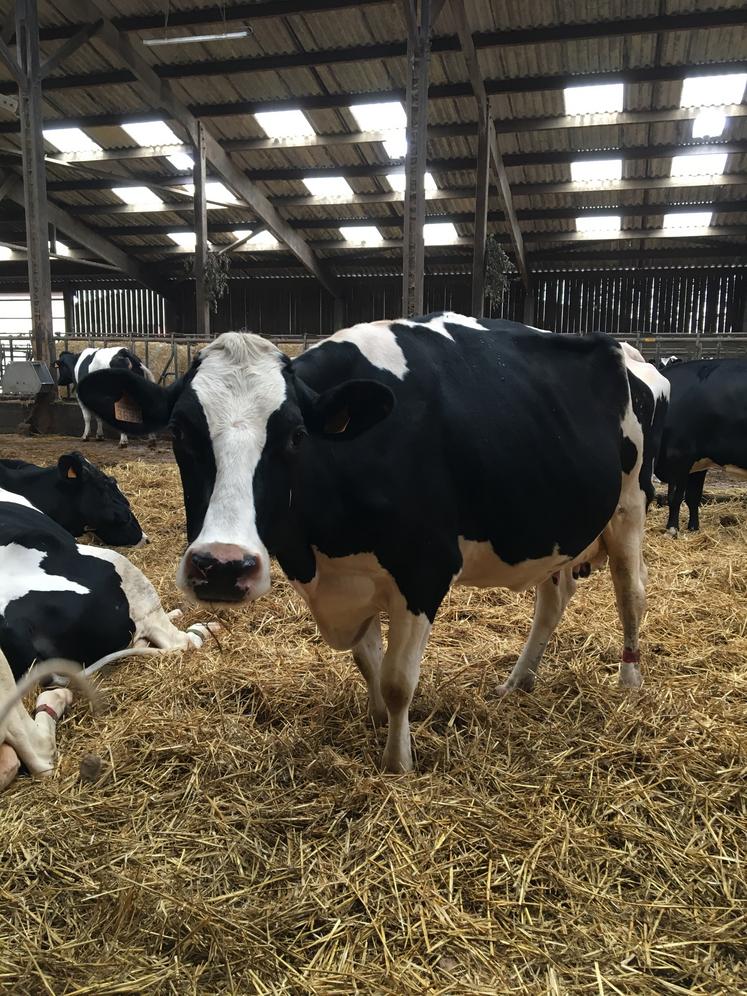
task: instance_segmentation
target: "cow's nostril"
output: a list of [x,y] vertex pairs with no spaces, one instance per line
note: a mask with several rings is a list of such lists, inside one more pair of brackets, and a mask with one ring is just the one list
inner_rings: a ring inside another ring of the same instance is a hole
[[215,559],[209,555],[198,553],[193,553],[190,558],[190,572],[191,576],[205,577],[211,567],[216,565]]

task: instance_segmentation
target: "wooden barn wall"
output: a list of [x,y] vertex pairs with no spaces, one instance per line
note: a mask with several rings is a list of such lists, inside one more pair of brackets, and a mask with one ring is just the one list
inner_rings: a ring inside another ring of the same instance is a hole
[[[535,275],[533,284],[534,310],[533,325],[559,332],[586,333],[601,330],[612,333],[683,333],[726,334],[746,331],[747,285],[743,269],[701,269],[544,272]],[[213,332],[247,329],[270,334],[312,335],[334,331],[332,300],[313,279],[302,278],[250,279],[231,279],[229,289],[212,318]],[[73,291],[72,331],[85,334],[193,332],[195,327],[192,282],[183,283],[176,294],[182,304],[178,318],[153,292],[136,289],[90,289]],[[396,277],[344,277],[345,324],[396,317],[400,312],[401,280]],[[470,313],[470,277],[465,274],[427,276],[425,287],[425,312],[449,310]],[[521,321],[524,314],[524,289],[519,283],[513,285],[493,314]]]

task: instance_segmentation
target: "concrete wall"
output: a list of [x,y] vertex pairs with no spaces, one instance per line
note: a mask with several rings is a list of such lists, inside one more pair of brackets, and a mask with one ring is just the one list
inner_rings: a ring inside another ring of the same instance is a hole
[[[50,434],[80,438],[83,432],[83,417],[77,402],[60,400],[53,403],[51,410],[51,421]],[[23,424],[31,409],[32,402],[19,399],[13,400],[2,399],[0,403],[0,434],[16,433],[22,430]],[[105,425],[104,430],[105,437],[109,439],[118,439],[119,433]],[[95,420],[91,432],[95,433],[96,425]]]

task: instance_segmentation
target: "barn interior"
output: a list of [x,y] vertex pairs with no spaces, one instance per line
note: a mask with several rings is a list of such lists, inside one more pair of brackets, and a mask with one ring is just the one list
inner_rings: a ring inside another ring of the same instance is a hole
[[[747,991],[745,827],[747,511],[744,489],[711,476],[699,534],[664,536],[665,511],[653,507],[648,517],[649,607],[643,633],[645,686],[633,699],[614,686],[619,639],[612,586],[604,573],[585,580],[561,625],[533,696],[495,697],[529,630],[532,593],[454,590],[438,618],[412,711],[417,772],[400,778],[375,773],[383,738],[365,718],[365,689],[348,654],[332,652],[278,570],[272,594],[245,610],[219,610],[224,632],[205,652],[125,662],[104,675],[109,709],[95,718],[78,702],[59,726],[60,766],[51,781],[18,780],[1,802],[0,987],[11,993],[285,994],[733,994]],[[512,319],[559,333],[607,332],[636,345],[649,359],[743,356],[747,350],[747,130],[747,6],[737,0],[566,0],[259,0],[206,4],[201,0],[14,0],[0,22],[0,381],[16,361],[52,364],[61,350],[120,344],[136,349],[164,385],[185,371],[200,345],[224,330],[250,330],[268,336],[293,355],[321,337],[353,323],[442,310]],[[206,610],[184,606],[174,585],[176,553],[185,544],[181,490],[168,439],[154,451],[83,443],[86,455],[114,473],[153,542],[129,556],[153,582],[166,608],[183,607],[188,622],[206,619]],[[79,444],[79,407],[70,399],[53,400],[49,435],[21,436],[21,423],[56,386],[0,387],[0,455],[48,464]],[[103,762],[99,779],[81,779],[80,760],[93,751]]]

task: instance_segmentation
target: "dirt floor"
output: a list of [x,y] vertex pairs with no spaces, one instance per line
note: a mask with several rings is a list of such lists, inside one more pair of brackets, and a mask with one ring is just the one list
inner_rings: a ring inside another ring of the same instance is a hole
[[[59,727],[60,763],[56,778],[42,783],[20,778],[0,800],[0,992],[11,994],[352,994],[735,994],[747,992],[747,610],[747,491],[720,492],[702,511],[703,531],[673,540],[662,533],[667,510],[652,507],[648,531],[649,609],[643,633],[644,688],[628,695],[615,686],[621,642],[608,573],[582,581],[548,653],[535,693],[499,700],[493,690],[514,662],[529,625],[532,595],[456,589],[442,609],[431,638],[412,712],[417,774],[383,777],[376,768],[385,737],[365,720],[365,689],[348,655],[327,649],[292,590],[278,576],[271,594],[243,611],[225,611],[221,648],[123,663],[102,677],[111,708],[96,719],[78,702]],[[163,446],[157,453],[90,443],[84,453],[119,464],[116,474],[154,542],[130,555],[155,583],[167,608],[181,604],[172,579],[184,539],[179,477]],[[48,463],[77,442],[1,438],[2,453]],[[102,757],[105,772],[94,785],[80,781],[79,762],[90,750]],[[206,611],[188,610],[186,620],[208,618]]]

